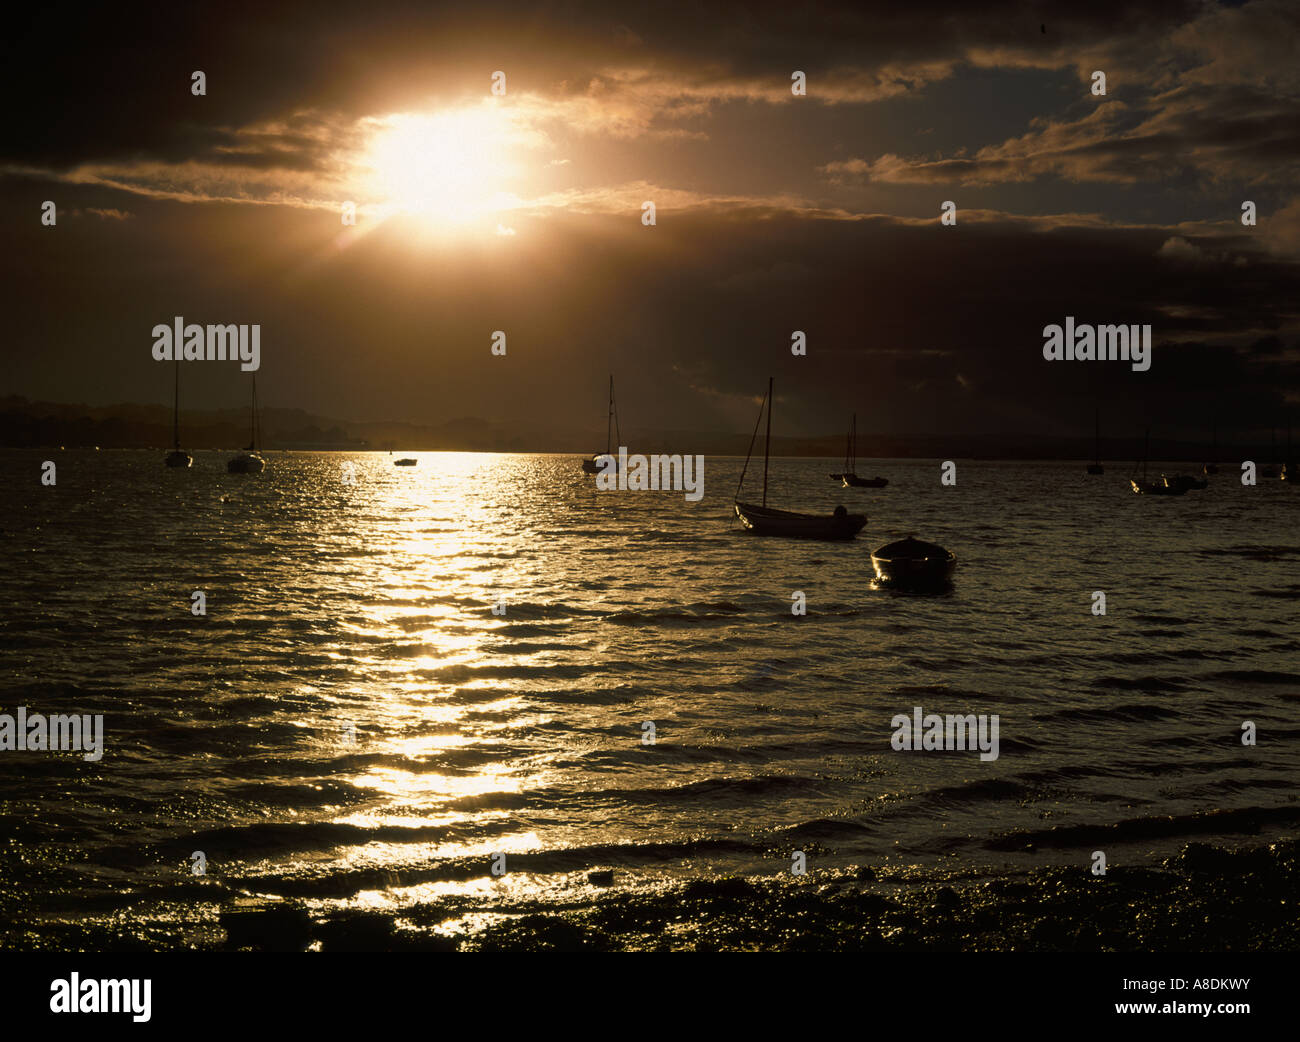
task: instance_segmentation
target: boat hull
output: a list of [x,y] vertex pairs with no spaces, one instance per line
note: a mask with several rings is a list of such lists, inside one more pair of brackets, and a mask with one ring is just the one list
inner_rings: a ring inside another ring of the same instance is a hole
[[394,466],[413,466],[417,465],[417,460],[412,458],[405,458],[394,461]]
[[879,548],[870,555],[878,582],[889,585],[910,587],[943,586],[950,581],[956,566],[956,558],[951,552],[938,545],[909,538]]
[[188,468],[192,466],[193,460],[189,454],[181,450],[176,450],[169,453],[165,458],[164,462],[166,467],[171,468]]
[[734,507],[736,516],[747,530],[756,535],[831,541],[852,540],[865,525],[867,518],[863,514],[817,515],[778,510],[750,504],[736,503]]
[[1090,475],[1100,475],[1104,474],[1104,466],[1099,464],[1087,465],[1086,472]]
[[606,465],[604,461],[608,461],[609,473],[618,473],[618,458],[612,454],[599,456],[582,460],[582,471],[587,474],[601,474]]
[[246,454],[230,459],[227,464],[228,473],[237,473],[242,474],[263,472],[266,463],[263,458],[256,454]]
[[862,478],[850,473],[842,475],[843,487],[876,488],[884,488],[889,484],[888,480],[881,477],[867,478]]

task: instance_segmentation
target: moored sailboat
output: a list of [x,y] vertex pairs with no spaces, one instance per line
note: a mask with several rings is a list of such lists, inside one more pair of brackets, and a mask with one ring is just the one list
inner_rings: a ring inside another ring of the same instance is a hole
[[1272,461],[1276,459],[1276,433],[1275,428],[1270,428],[1270,454],[1269,458],[1270,462],[1259,468],[1258,473],[1258,478],[1276,479],[1280,477],[1281,473],[1276,464]]
[[257,396],[256,391],[256,379],[255,374],[252,379],[252,394],[250,432],[250,444],[241,455],[231,458],[227,463],[227,469],[229,473],[260,473],[265,467],[265,460],[257,453],[258,431]]
[[589,474],[596,474],[601,473],[603,468],[608,467],[613,472],[617,471],[618,461],[617,456],[612,453],[611,432],[611,426],[621,444],[621,433],[618,429],[618,422],[614,390],[614,381],[612,373],[609,378],[609,392],[607,422],[607,440],[606,451],[604,455],[596,455],[591,458],[582,461],[583,472]]
[[841,504],[830,516],[774,509],[767,506],[768,470],[770,455],[771,421],[774,379],[770,377],[768,392],[759,415],[760,421],[765,408],[767,417],[764,458],[764,479],[761,505],[743,503],[739,499],[757,431],[758,421],[738,484],[733,506],[736,516],[744,527],[753,534],[823,540],[846,540],[854,538],[866,523],[866,516],[861,514],[849,514]]
[[1203,464],[1202,471],[1202,475],[1210,475],[1217,474],[1219,469],[1217,462],[1218,453],[1217,442],[1217,422],[1212,429],[1212,451],[1210,460]]
[[843,487],[858,487],[881,488],[888,486],[888,480],[882,477],[869,478],[861,478],[856,473],[856,414],[853,414],[850,429],[846,437],[845,469],[841,474],[831,474],[832,479],[839,478],[842,482]]
[[175,362],[174,387],[173,432],[173,449],[166,456],[164,462],[167,468],[188,468],[192,466],[193,460],[190,454],[181,449],[179,439],[179,375],[180,361],[178,357]]
[[1147,477],[1147,469],[1149,454],[1149,427],[1146,432],[1144,447],[1144,454],[1141,464],[1141,481],[1131,476],[1130,481],[1133,492],[1137,494],[1152,495],[1184,495],[1188,490],[1187,486],[1176,481],[1172,483],[1162,475],[1159,481],[1149,481]]
[[1104,474],[1104,465],[1101,464],[1100,459],[1099,424],[1099,408],[1095,412],[1095,431],[1094,454],[1094,462],[1086,467],[1086,473],[1090,475],[1100,475]]

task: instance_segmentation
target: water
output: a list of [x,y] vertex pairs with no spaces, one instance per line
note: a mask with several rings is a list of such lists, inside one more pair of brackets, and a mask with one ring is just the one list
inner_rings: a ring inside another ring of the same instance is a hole
[[[3,452],[0,635],[4,666],[0,710],[104,714],[104,759],[36,752],[0,752],[0,926],[11,931],[47,919],[156,923],[165,943],[195,905],[190,855],[206,857],[205,901],[252,894],[297,895],[322,908],[402,909],[432,897],[492,886],[491,855],[505,852],[511,887],[546,889],[595,867],[615,867],[624,888],[701,875],[785,872],[796,849],[818,866],[904,864],[992,875],[1029,864],[1087,865],[1097,848],[1114,864],[1148,863],[1193,838],[1230,844],[1244,836],[1296,833],[1300,607],[1298,490],[1275,482],[1244,489],[1230,467],[1204,492],[1170,499],[1132,496],[1121,466],[1089,479],[1080,464],[958,463],[957,487],[940,487],[938,462],[885,461],[860,468],[890,478],[887,490],[841,490],[826,477],[838,460],[774,460],[770,505],[828,511],[841,502],[870,516],[856,542],[824,545],[747,536],[729,519],[739,460],[709,458],[702,503],[672,492],[597,493],[573,456],[426,453],[409,469],[380,454],[270,454],[262,476],[227,476],[223,454],[196,452],[193,471],[165,471],[160,452]],[[872,588],[869,549],[909,533],[949,546],[960,562],[949,594],[913,597]],[[890,719],[919,705],[927,712],[999,714],[1001,754],[894,752]],[[38,483],[43,458],[58,462],[56,487]],[[206,592],[207,616],[190,614],[192,591]],[[1258,746],[1241,745],[1242,721],[1258,726]],[[1093,590],[1106,592],[1108,615],[1091,614]],[[807,595],[807,616],[791,615],[794,591]],[[657,744],[642,744],[643,722],[654,722]]]

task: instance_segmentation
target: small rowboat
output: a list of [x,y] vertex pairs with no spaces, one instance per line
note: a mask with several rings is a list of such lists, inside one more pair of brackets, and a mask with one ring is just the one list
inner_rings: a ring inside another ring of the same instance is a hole
[[908,537],[879,547],[870,556],[879,582],[902,586],[939,585],[944,583],[952,576],[956,563],[955,555],[940,545]]

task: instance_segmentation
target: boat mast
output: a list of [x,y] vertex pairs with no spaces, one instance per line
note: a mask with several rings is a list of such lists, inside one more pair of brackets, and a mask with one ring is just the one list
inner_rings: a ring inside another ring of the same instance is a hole
[[770,451],[770,441],[773,401],[773,377],[769,376],[768,405],[767,422],[765,442],[764,485],[762,506],[766,506],[768,479],[768,463]]
[[1145,484],[1147,480],[1147,468],[1149,457],[1149,426],[1145,432],[1144,446],[1143,467],[1142,477]]
[[179,437],[179,427],[178,423],[179,411],[179,356],[175,363],[174,405],[173,432],[174,450],[180,450]]
[[255,452],[257,444],[257,409],[256,380],[255,375],[252,378],[252,403],[250,421],[250,443],[249,452]]
[[614,399],[613,378],[611,373],[609,380],[609,395],[607,421],[607,437],[606,456],[610,455],[611,451],[611,442],[610,437],[614,411]]
[[613,379],[611,374],[611,405],[613,414],[615,438],[619,443],[620,448],[622,444],[621,433],[617,409],[616,400],[613,393]]
[[1099,451],[1099,406],[1095,411],[1095,445],[1094,460],[1095,464],[1100,464]]

